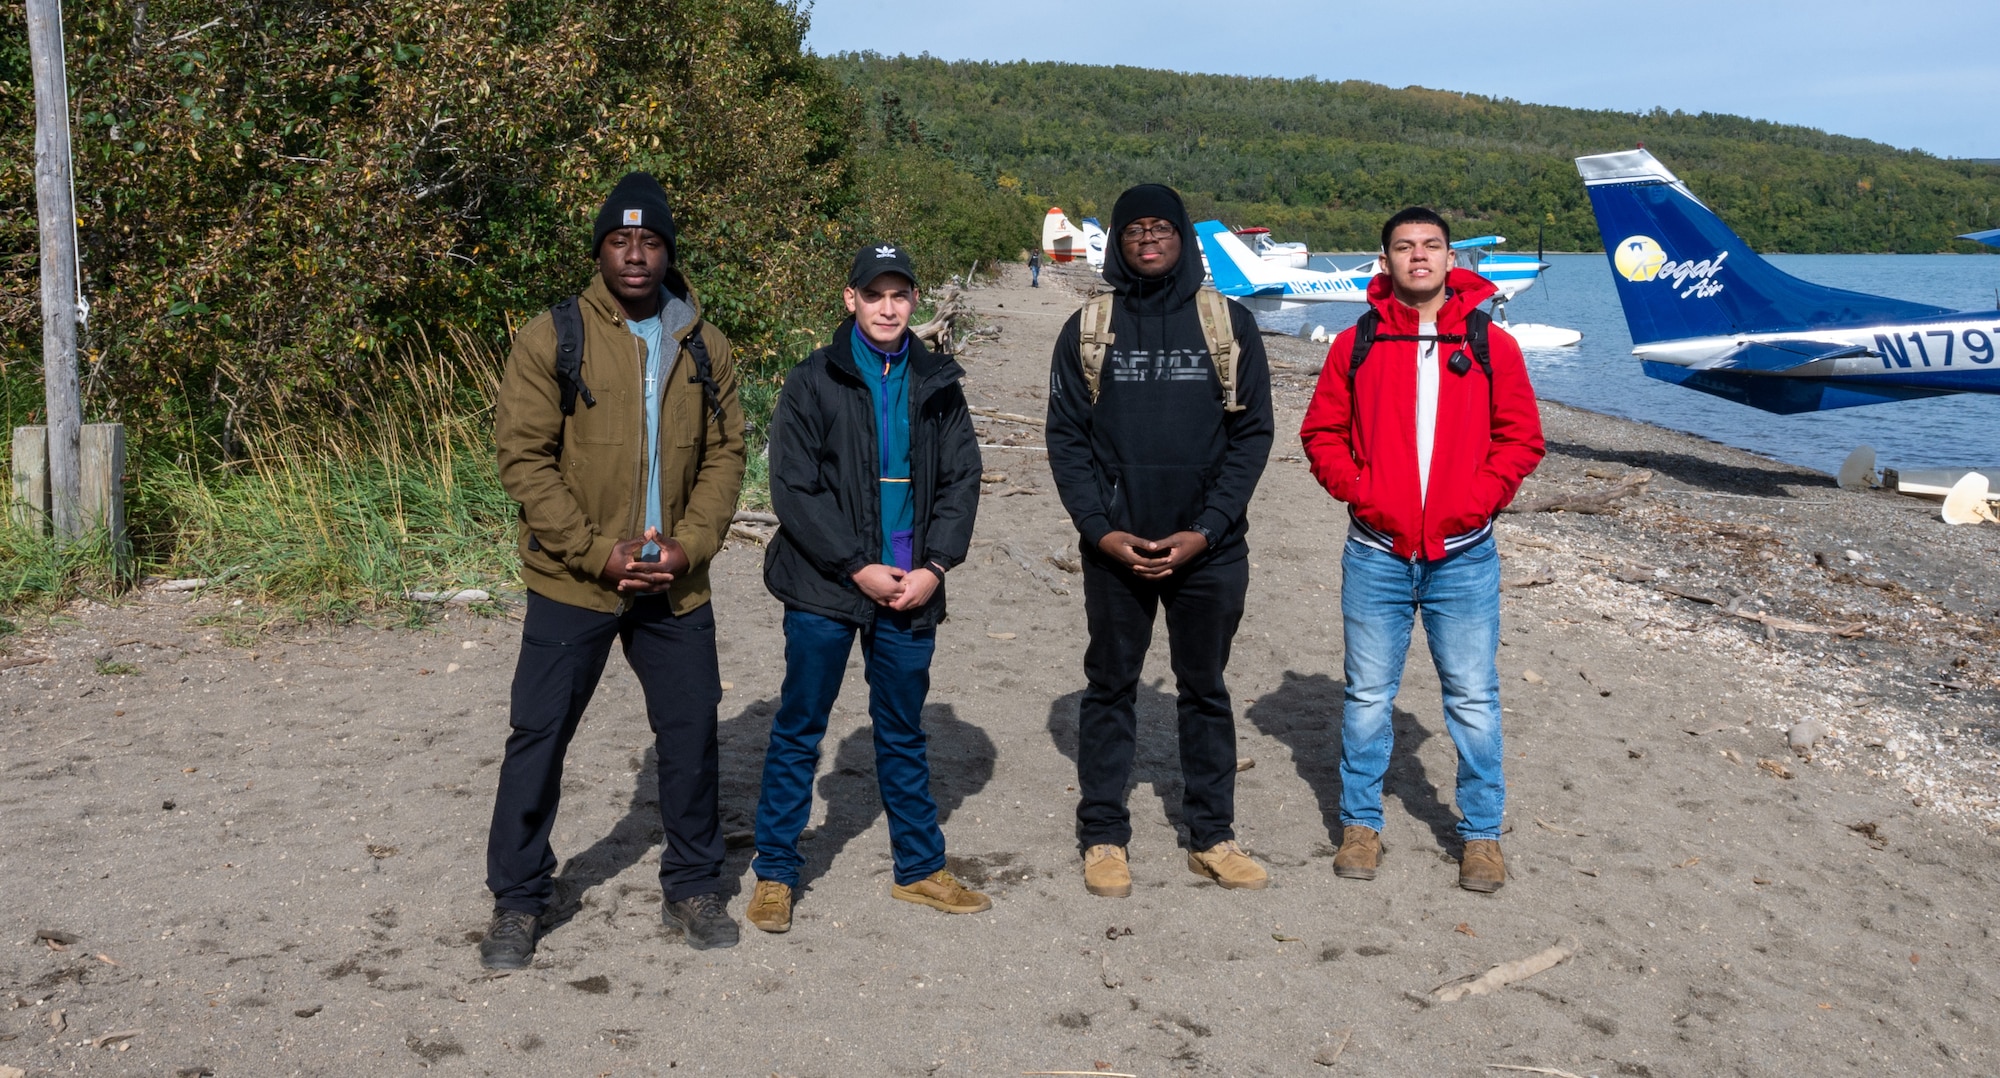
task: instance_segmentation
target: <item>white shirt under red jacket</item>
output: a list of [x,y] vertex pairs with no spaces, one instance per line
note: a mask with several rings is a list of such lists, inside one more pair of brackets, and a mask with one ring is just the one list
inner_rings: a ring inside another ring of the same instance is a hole
[[[1378,340],[1356,374],[1350,398],[1349,371],[1356,329],[1345,330],[1333,342],[1300,431],[1307,460],[1316,478],[1336,499],[1349,504],[1355,538],[1407,559],[1436,560],[1487,538],[1495,515],[1508,503],[1545,454],[1538,407],[1519,346],[1500,326],[1489,328],[1490,379],[1478,363],[1469,363],[1461,375],[1448,369],[1454,354],[1471,352],[1470,343],[1444,343],[1419,361],[1424,345],[1414,340]],[[1436,333],[1465,336],[1467,315],[1496,292],[1492,283],[1470,271],[1454,268],[1447,277],[1448,298],[1436,318]],[[1379,274],[1370,284],[1367,300],[1380,317],[1377,336],[1419,336],[1419,312],[1393,298],[1389,277]],[[1419,475],[1419,362],[1437,367],[1437,395],[1427,477]]]

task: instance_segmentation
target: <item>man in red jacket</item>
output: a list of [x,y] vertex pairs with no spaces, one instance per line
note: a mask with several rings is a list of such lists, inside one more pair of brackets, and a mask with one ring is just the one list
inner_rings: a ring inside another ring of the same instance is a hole
[[1459,755],[1456,792],[1463,849],[1459,884],[1469,890],[1492,893],[1506,880],[1499,842],[1505,799],[1498,672],[1499,566],[1492,521],[1545,453],[1537,406],[1518,344],[1477,309],[1496,289],[1477,273],[1454,267],[1447,222],[1428,209],[1410,207],[1391,217],[1381,232],[1386,271],[1368,287],[1369,314],[1332,344],[1300,433],[1313,474],[1333,496],[1349,505],[1351,525],[1343,553],[1341,594],[1345,641],[1340,817],[1344,829],[1334,868],[1343,878],[1374,879],[1381,850],[1381,793],[1393,746],[1392,711],[1415,618],[1420,612],[1441,685],[1445,718]]

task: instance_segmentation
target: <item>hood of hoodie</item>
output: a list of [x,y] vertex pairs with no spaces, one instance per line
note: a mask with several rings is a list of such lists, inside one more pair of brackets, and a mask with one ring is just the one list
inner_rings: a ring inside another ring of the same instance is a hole
[[[1475,272],[1454,266],[1447,274],[1448,297],[1437,318],[1439,324],[1449,326],[1461,325],[1466,315],[1495,294],[1498,289],[1492,282]],[[1419,323],[1415,309],[1395,299],[1391,278],[1385,273],[1379,273],[1371,280],[1367,290],[1367,301],[1382,316],[1385,331],[1412,334]]]
[[[1201,287],[1204,279],[1199,242],[1180,196],[1170,187],[1147,183],[1126,190],[1115,204],[1107,237],[1103,273],[1104,280],[1126,300],[1127,308],[1135,313],[1158,313],[1178,308],[1190,302]],[[1182,246],[1179,262],[1166,274],[1158,278],[1143,277],[1125,263],[1119,236],[1134,220],[1150,216],[1169,220],[1180,233]]]

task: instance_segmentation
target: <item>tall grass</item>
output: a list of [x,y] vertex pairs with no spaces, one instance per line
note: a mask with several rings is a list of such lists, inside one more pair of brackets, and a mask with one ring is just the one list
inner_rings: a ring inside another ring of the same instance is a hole
[[[402,606],[407,590],[512,587],[519,577],[513,551],[514,509],[496,475],[491,427],[503,358],[490,344],[458,334],[443,349],[425,342],[384,367],[371,383],[354,387],[338,409],[347,419],[328,418],[323,405],[304,417],[281,408],[239,432],[245,455],[221,465],[185,451],[199,440],[184,433],[143,439],[134,453],[127,508],[140,572],[208,578],[214,586],[307,616],[345,617]],[[115,590],[104,541],[63,545],[26,526],[0,526],[0,605],[58,603],[80,593]]]
[[224,469],[161,468],[147,483],[165,533],[149,537],[175,570],[221,583],[261,599],[288,604],[307,614],[344,614],[400,602],[407,591],[510,586],[517,577],[513,548],[514,506],[500,486],[494,463],[491,415],[503,362],[492,346],[461,334],[445,349],[425,344],[410,350],[374,384],[355,387],[341,409],[349,419],[299,418],[282,409],[242,432],[246,456]]
[[[295,410],[280,406],[237,433],[245,453],[226,463],[190,450],[205,440],[183,429],[141,435],[133,447],[127,506],[139,574],[206,578],[211,586],[295,617],[344,619],[386,612],[417,616],[405,593],[470,588],[503,591],[519,588],[515,547],[516,507],[498,482],[492,433],[493,410],[505,358],[492,343],[455,333],[442,346],[421,342],[328,408],[326,400]],[[60,544],[33,528],[0,521],[0,609],[55,605],[79,595],[110,596],[129,583],[112,577],[105,536]],[[776,392],[776,379],[754,374],[743,381],[744,402],[755,426],[743,504],[768,505],[768,465],[762,437]],[[29,402],[39,379],[31,386],[10,386],[0,400]]]

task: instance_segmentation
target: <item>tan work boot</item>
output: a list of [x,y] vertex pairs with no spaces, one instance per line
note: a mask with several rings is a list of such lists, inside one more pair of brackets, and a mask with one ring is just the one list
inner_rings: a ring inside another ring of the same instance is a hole
[[792,903],[792,888],[777,881],[758,880],[746,912],[746,919],[757,928],[768,933],[783,933],[789,931],[791,925]]
[[1083,868],[1086,890],[1091,894],[1106,897],[1129,897],[1132,889],[1127,853],[1125,847],[1108,844],[1100,844],[1089,847],[1083,854]]
[[1231,889],[1263,889],[1270,879],[1265,869],[1254,862],[1234,840],[1226,840],[1206,850],[1189,852],[1188,862],[1190,870],[1213,879],[1223,887]]
[[1367,880],[1375,880],[1382,848],[1379,833],[1373,829],[1362,825],[1349,825],[1344,827],[1342,840],[1334,859],[1334,869],[1337,875],[1344,878]]
[[922,879],[907,885],[897,884],[891,887],[891,896],[899,900],[925,905],[947,913],[966,914],[981,912],[990,909],[992,904],[988,896],[966,889],[948,870],[941,869]]
[[1499,890],[1504,884],[1506,877],[1504,862],[1499,842],[1495,840],[1467,840],[1462,857],[1459,885],[1466,890],[1489,893]]

